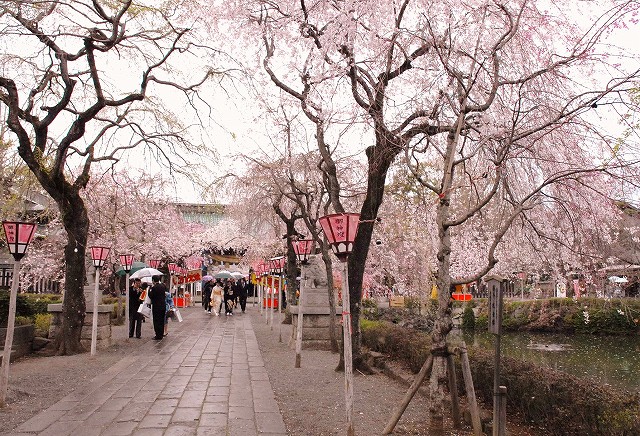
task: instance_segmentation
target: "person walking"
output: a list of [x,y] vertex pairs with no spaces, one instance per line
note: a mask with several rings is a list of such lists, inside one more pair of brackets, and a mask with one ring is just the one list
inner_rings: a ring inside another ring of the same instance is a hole
[[166,310],[164,320],[164,329],[163,336],[168,336],[168,324],[169,318],[173,318],[175,316],[174,313],[175,307],[173,299],[169,290],[167,290],[165,294],[165,306]]
[[225,315],[229,316],[233,316],[233,308],[235,296],[234,293],[234,286],[233,279],[230,279],[230,281],[225,282],[224,289],[224,297]]
[[162,340],[164,335],[164,322],[166,311],[166,298],[167,288],[164,284],[160,282],[162,276],[156,275],[152,277],[153,286],[149,292],[149,296],[151,300],[154,331],[155,333],[154,340]]
[[244,278],[240,278],[236,283],[236,288],[234,292],[237,294],[238,299],[242,314],[245,313],[247,298],[247,289],[246,284]]
[[129,292],[128,310],[129,312],[129,338],[133,337],[135,332],[136,338],[141,338],[141,327],[143,315],[137,312],[140,306],[141,286],[141,279],[135,278]]
[[203,304],[205,312],[211,314],[212,304],[211,305],[212,293],[213,285],[212,280],[209,280],[205,282],[203,290]]
[[250,275],[249,279],[246,281],[245,292],[249,298],[250,295],[254,300],[254,306],[255,304],[255,298],[256,296],[254,295],[255,291],[255,285],[252,280]]
[[223,295],[223,287],[221,286],[219,281],[216,281],[214,286],[212,288],[211,295],[211,299],[214,313],[218,317],[222,309]]

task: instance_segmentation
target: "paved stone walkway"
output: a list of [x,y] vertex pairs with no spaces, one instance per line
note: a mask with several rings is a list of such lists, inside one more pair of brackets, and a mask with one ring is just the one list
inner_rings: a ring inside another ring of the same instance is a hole
[[170,335],[161,341],[150,340],[141,344],[139,352],[120,361],[94,379],[88,389],[74,392],[19,426],[14,434],[18,436],[37,435],[63,436],[72,434],[85,436],[102,435],[170,436],[205,435],[286,435],[286,429],[273,392],[248,314],[238,314],[231,317],[208,315],[198,307],[182,309],[184,323],[170,323]]

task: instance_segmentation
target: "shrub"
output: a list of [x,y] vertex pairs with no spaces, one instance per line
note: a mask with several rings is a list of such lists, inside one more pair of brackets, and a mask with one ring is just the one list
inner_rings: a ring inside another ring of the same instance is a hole
[[118,297],[103,297],[102,300],[102,304],[114,304],[118,302]]
[[23,316],[16,316],[15,319],[15,326],[21,326],[33,324],[33,321],[31,317]]
[[406,363],[410,369],[415,373],[419,371],[428,356],[431,343],[430,338],[427,334],[404,328],[385,321],[373,321],[361,320],[362,343],[369,348],[375,351],[392,356]]
[[[10,293],[7,291],[0,291],[0,326],[7,327],[10,298]],[[16,317],[24,316],[29,317],[33,315],[32,309],[28,303],[25,294],[18,294],[16,301]]]
[[48,337],[49,330],[52,319],[52,314],[37,314],[35,317],[35,321],[34,323],[36,332],[36,336],[44,337]]
[[48,305],[51,304],[60,303],[62,300],[62,296],[59,294],[32,294],[28,293],[26,294],[20,294],[25,297],[33,315],[43,313],[48,313]]
[[465,305],[462,316],[462,320],[461,327],[466,330],[473,330],[476,324],[475,315],[473,309],[471,305]]
[[364,299],[362,299],[361,304],[362,308],[366,308],[371,309],[376,308],[378,307],[377,303],[374,299],[370,299],[366,298]]
[[[592,381],[519,360],[503,357],[501,361],[501,379],[507,387],[507,396],[508,408],[517,412],[529,423],[544,425],[548,434],[555,435],[625,435],[640,434],[640,398],[638,394],[630,395],[619,393],[610,387],[594,385]],[[493,384],[493,351],[474,348],[470,350],[470,362],[476,393],[488,402],[492,402]]]
[[[524,331],[595,334],[620,335],[631,335],[640,333],[640,301],[633,299],[614,299],[610,300],[590,298],[575,300],[568,298],[554,298],[550,299],[516,302],[506,301],[504,305],[503,318],[503,331]],[[483,302],[478,305],[479,313],[476,319],[476,328],[482,328],[486,326],[485,320],[488,316],[488,305]]]

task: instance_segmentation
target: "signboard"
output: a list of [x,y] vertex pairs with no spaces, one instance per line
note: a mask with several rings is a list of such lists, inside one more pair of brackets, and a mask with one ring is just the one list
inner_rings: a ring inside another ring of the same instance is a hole
[[489,296],[489,316],[488,331],[493,334],[500,335],[501,333],[502,315],[502,285],[497,285],[493,284],[490,289]]
[[403,308],[405,305],[404,296],[395,296],[390,298],[389,305],[392,308]]
[[188,271],[186,276],[178,275],[173,275],[173,281],[174,285],[179,285],[198,282],[202,280],[202,270],[198,269]]

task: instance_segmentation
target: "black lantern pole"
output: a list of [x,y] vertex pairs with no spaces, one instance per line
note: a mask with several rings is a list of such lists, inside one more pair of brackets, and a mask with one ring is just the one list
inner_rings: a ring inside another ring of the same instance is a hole
[[0,406],[5,407],[6,399],[8,388],[10,361],[14,333],[17,299],[17,292],[19,283],[20,265],[22,259],[26,253],[27,248],[35,234],[36,224],[34,223],[3,221],[3,225],[6,241],[10,252],[14,258],[13,276],[12,280],[9,307],[7,327],[0,374]]

